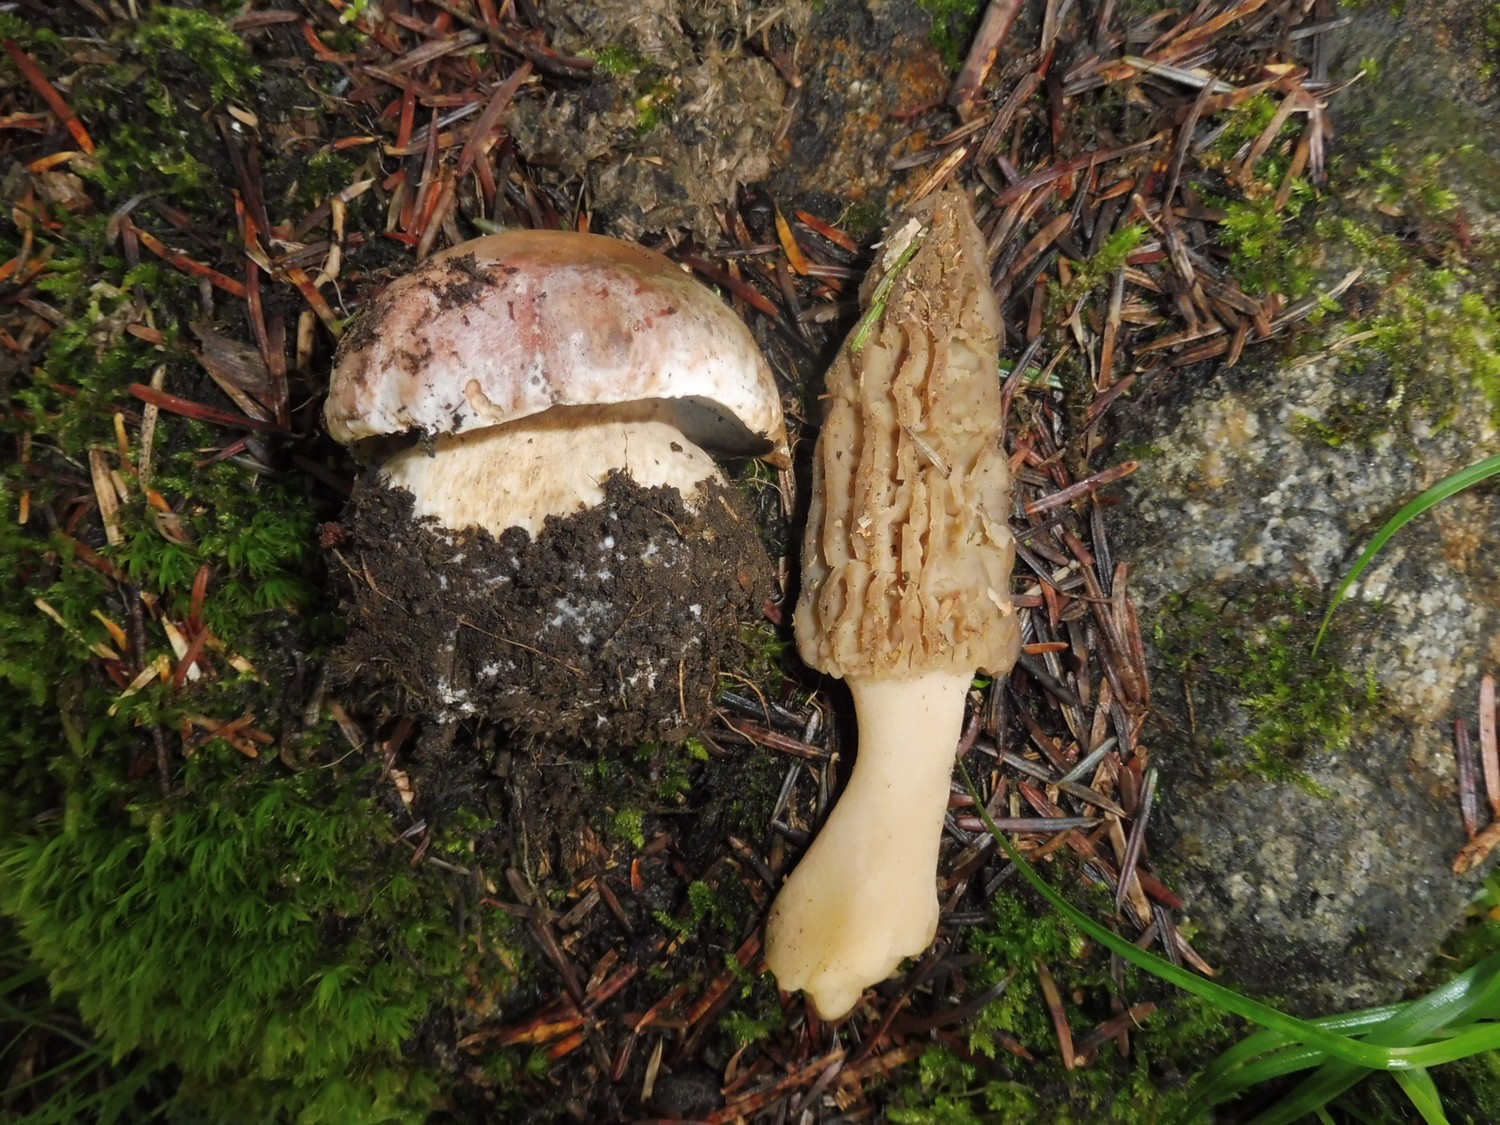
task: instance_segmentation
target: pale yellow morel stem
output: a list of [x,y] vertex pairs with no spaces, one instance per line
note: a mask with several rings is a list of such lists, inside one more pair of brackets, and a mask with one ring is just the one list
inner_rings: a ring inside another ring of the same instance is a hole
[[836,806],[773,904],[767,927],[767,963],[782,990],[805,990],[822,1019],[834,1020],[849,1013],[866,988],[890,976],[905,958],[921,955],[932,942],[939,918],[935,883],[939,848],[970,675],[938,670],[907,679],[849,677],[860,738],[853,775]]

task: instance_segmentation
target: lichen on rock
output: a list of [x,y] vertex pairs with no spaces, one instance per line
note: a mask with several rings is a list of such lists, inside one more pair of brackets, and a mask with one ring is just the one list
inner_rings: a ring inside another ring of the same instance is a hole
[[[1423,489],[1500,449],[1493,378],[1498,354],[1483,328],[1498,285],[1486,193],[1470,172],[1448,176],[1442,160],[1423,160],[1420,136],[1398,161],[1334,164],[1335,202],[1313,226],[1317,241],[1295,249],[1328,283],[1357,265],[1365,271],[1348,319],[1300,345],[1301,359],[1211,372],[1140,396],[1130,434],[1146,451],[1112,531],[1115,549],[1133,561],[1130,580],[1151,643],[1155,750],[1164,775],[1157,851],[1211,961],[1231,967],[1235,984],[1317,1013],[1391,1000],[1415,979],[1462,913],[1473,886],[1449,870],[1463,839],[1452,740],[1453,720],[1472,715],[1479,677],[1500,664],[1500,575],[1489,544],[1500,527],[1500,499],[1481,490],[1452,498],[1400,532],[1352,588],[1316,658],[1310,650],[1328,596],[1381,525]],[[1420,37],[1390,35],[1387,14],[1371,12],[1355,20],[1353,59],[1380,45],[1381,82],[1334,106],[1344,153],[1386,154],[1399,138],[1467,116],[1456,135],[1482,133],[1485,112],[1452,95],[1444,66],[1412,46]]]

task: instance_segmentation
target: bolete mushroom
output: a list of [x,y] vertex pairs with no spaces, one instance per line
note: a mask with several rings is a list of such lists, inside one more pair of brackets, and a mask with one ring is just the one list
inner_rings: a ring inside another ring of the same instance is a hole
[[931,945],[938,919],[936,868],[954,761],[973,673],[1006,673],[1018,657],[1020,633],[1008,590],[1015,545],[1009,528],[1010,474],[1001,441],[999,355],[1001,313],[989,282],[984,243],[966,196],[952,189],[922,201],[888,233],[883,255],[861,288],[863,316],[828,372],[824,422],[817,442],[795,631],[800,654],[809,665],[846,680],[853,696],[858,728],[858,753],[848,786],[775,901],[768,921],[767,963],[783,989],[807,991],[822,1018],[841,1018],[865,990]]
[[443,719],[482,714],[527,732],[625,742],[683,734],[705,717],[719,663],[738,643],[738,622],[770,582],[766,552],[711,455],[786,457],[784,424],[775,380],[743,322],[718,297],[665,257],[633,243],[573,232],[519,230],[476,239],[435,256],[385,288],[341,343],[324,411],[329,433],[380,466],[360,479],[344,522],[351,541],[346,557],[354,596],[347,660],[393,672],[428,713]]

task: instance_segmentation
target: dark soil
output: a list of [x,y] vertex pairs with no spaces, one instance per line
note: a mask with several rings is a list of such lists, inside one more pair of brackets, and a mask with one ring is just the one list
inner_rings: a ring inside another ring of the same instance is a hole
[[567,518],[550,518],[537,541],[518,528],[496,538],[484,530],[447,531],[430,519],[414,520],[411,495],[368,476],[357,486],[345,518],[349,541],[338,551],[351,632],[338,662],[346,678],[401,684],[411,711],[438,720],[490,718],[523,735],[592,745],[681,740],[707,723],[720,669],[743,662],[740,621],[751,620],[772,590],[769,562],[749,516],[739,516],[735,493],[709,485],[696,514],[674,489],[641,487],[618,474],[606,484],[606,504]]

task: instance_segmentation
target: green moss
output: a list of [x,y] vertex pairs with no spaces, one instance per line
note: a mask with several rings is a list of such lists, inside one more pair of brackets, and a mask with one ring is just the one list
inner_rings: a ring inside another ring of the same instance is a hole
[[[757,979],[742,982],[730,1005],[721,1017],[717,1029],[727,1035],[736,1050],[748,1045],[766,1041],[785,1025],[785,1018],[773,979],[767,974]],[[735,968],[739,963],[731,957]]]
[[[1072,261],[1073,277],[1066,288],[1059,287],[1051,295],[1053,308],[1057,310],[1070,309],[1079,300],[1098,288],[1109,284],[1113,277],[1144,238],[1146,227],[1140,223],[1118,229],[1104,239],[1094,257],[1080,261]],[[1066,312],[1060,312],[1061,319],[1066,319]]]
[[[109,643],[113,639],[90,611],[107,604],[107,580],[94,570],[66,564],[72,548],[58,540],[36,540],[8,518],[0,521],[0,685],[0,765],[9,781],[0,791],[0,822],[12,825],[51,806],[57,798],[53,759],[71,745],[77,758],[87,760],[86,744],[129,733],[128,721],[107,715],[114,695],[88,673],[92,655],[88,645]],[[57,612],[70,626],[66,632],[35,605],[40,600]]]
[[547,1070],[545,1053],[539,1051],[528,1053],[517,1050],[500,1050],[492,1053],[486,1061],[485,1068],[488,1075],[497,1085],[503,1087],[512,1085],[521,1079],[538,1079],[544,1076]]
[[[207,11],[157,5],[113,32],[69,82],[70,95],[100,147],[92,163],[75,162],[96,200],[92,214],[58,216],[62,230],[40,232],[53,257],[37,288],[63,319],[37,364],[8,388],[14,409],[0,423],[8,441],[30,441],[32,474],[12,463],[0,471],[6,510],[0,533],[0,821],[15,829],[0,845],[0,904],[62,1001],[76,1002],[106,1057],[140,1059],[140,1074],[180,1073],[179,1107],[214,1118],[299,1116],[305,1122],[423,1119],[440,1086],[436,1069],[406,1053],[420,1023],[462,1003],[461,963],[477,963],[450,923],[457,893],[427,868],[413,871],[357,768],[288,774],[271,745],[255,765],[222,741],[183,740],[195,716],[225,722],[248,714],[259,728],[277,732],[297,661],[318,662],[338,627],[315,593],[325,587],[307,478],[197,462],[230,439],[223,431],[163,411],[156,426],[152,486],[172,506],[176,522],[164,529],[117,450],[113,415],[125,412],[132,458],[139,458],[139,404],[126,389],[161,370],[170,391],[230,410],[180,341],[199,310],[195,279],[150,258],[129,269],[105,230],[111,210],[131,196],[147,195],[134,220],[157,229],[151,198],[165,198],[208,231],[226,231],[227,169],[208,100],[245,95],[256,72],[241,42]],[[121,542],[105,546],[96,515],[69,529],[126,577],[117,584],[77,557],[75,542],[49,527],[73,497],[88,497],[88,452],[102,448],[132,492],[120,513]],[[216,638],[202,658],[209,675],[178,687],[158,680],[126,698],[119,687],[144,665],[175,661],[160,617],[179,624],[189,615],[194,577],[206,566],[210,577],[201,617]],[[329,762],[330,726],[299,733],[283,729],[286,757]],[[165,342],[153,347],[125,331],[147,307]],[[142,650],[120,644],[100,616],[127,630],[137,614]],[[155,737],[170,758],[169,798],[155,772]],[[18,525],[15,499],[26,489],[32,518]],[[258,671],[235,671],[233,656],[249,657]],[[123,659],[105,675],[109,649]]]
[[1395,385],[1390,408],[1417,411],[1438,426],[1453,420],[1457,406],[1455,391],[1466,380],[1479,389],[1489,405],[1492,419],[1500,424],[1500,315],[1492,295],[1467,286],[1482,284],[1468,272],[1439,270],[1421,273],[1392,284],[1385,293],[1380,312],[1351,327],[1352,331],[1371,331],[1370,347],[1390,363]]
[[861,242],[866,242],[878,236],[883,230],[887,220],[886,210],[879,202],[869,199],[850,203],[837,224],[852,237]]
[[1087,940],[1058,914],[1036,906],[1033,900],[1001,892],[991,906],[992,924],[972,930],[966,937],[966,949],[984,959],[973,984],[984,989],[1010,979],[1004,994],[985,1008],[968,1027],[968,1046],[985,1057],[995,1058],[1000,1050],[996,1033],[1013,1035],[1024,1044],[1044,1044],[1053,1034],[1036,973],[1035,962],[1038,958],[1052,967],[1075,962],[1084,954]]
[[688,886],[688,896],[690,908],[690,916],[695,926],[711,923],[719,924],[727,931],[733,930],[737,920],[721,898],[714,886],[702,880],[695,880]]
[[[1278,207],[1275,197],[1291,163],[1287,140],[1303,128],[1302,120],[1291,114],[1253,168],[1254,182],[1246,187],[1242,196],[1224,197],[1205,185],[1204,202],[1224,213],[1214,232],[1217,241],[1229,253],[1235,277],[1246,292],[1262,297],[1276,292],[1293,301],[1312,293],[1318,281],[1315,246],[1309,244],[1299,220],[1316,193],[1305,179],[1294,179],[1287,203]],[[1278,110],[1279,100],[1263,92],[1235,108],[1224,120],[1221,131],[1205,156],[1209,165],[1236,161],[1269,128]]]
[[918,0],[918,6],[928,13],[932,20],[930,39],[950,70],[957,71],[962,64],[969,44],[977,28],[983,6],[978,0]]
[[[329,197],[359,180],[360,164],[344,154],[331,151],[320,151],[313,154],[304,162],[299,162],[297,179],[292,191],[298,203],[309,211]],[[361,196],[355,201],[356,205],[365,197]]]
[[99,147],[92,161],[74,161],[73,168],[117,202],[145,192],[170,200],[174,207],[214,215],[216,227],[220,206],[230,196],[231,174],[210,111],[228,100],[248,98],[260,72],[242,39],[227,27],[222,16],[197,8],[159,4],[144,10],[140,19],[114,25],[107,44],[112,63],[92,64],[74,79],[73,104]]
[[[31,21],[22,18],[13,11],[0,11],[0,38],[12,40],[29,52],[35,52],[38,47],[54,48],[60,44],[60,38],[56,33]],[[0,57],[0,72],[10,83],[10,88],[18,89],[23,83],[10,61],[8,54]]]
[[676,918],[664,911],[657,911],[654,916],[662,926],[676,934],[680,940],[686,940],[698,935],[707,927],[718,927],[725,931],[732,931],[737,923],[734,914],[723,902],[714,886],[702,880],[695,880],[688,885],[686,909]]
[[174,65],[178,56],[208,81],[209,91],[214,101],[221,102],[242,94],[260,74],[244,41],[226,25],[222,17],[202,9],[160,4],[146,9],[141,20],[133,22],[131,42],[153,69]]
[[1116,446],[1117,454],[1121,460],[1151,461],[1160,458],[1164,452],[1163,448],[1159,443],[1146,441],[1123,442]]
[[[1268,93],[1260,93],[1240,104],[1225,118],[1222,130],[1210,149],[1211,156],[1224,161],[1233,160],[1244,146],[1254,143],[1271,123],[1278,110],[1278,100]],[[1292,134],[1301,126],[1290,116],[1278,132],[1278,139]],[[1268,152],[1275,148],[1274,141]]]
[[1500,287],[1490,269],[1469,266],[1470,260],[1500,259],[1496,246],[1463,234],[1450,185],[1450,154],[1408,161],[1390,147],[1349,175],[1353,191],[1371,210],[1324,216],[1315,226],[1315,240],[1330,258],[1359,261],[1364,267],[1365,308],[1342,327],[1340,335],[1358,342],[1336,353],[1340,368],[1331,409],[1320,419],[1299,422],[1304,431],[1332,445],[1365,444],[1416,419],[1437,428],[1454,422],[1470,387],[1478,389],[1489,407],[1492,422],[1500,424]]
[[1483,10],[1482,23],[1475,37],[1475,49],[1482,57],[1479,67],[1480,77],[1487,81],[1493,81],[1500,73],[1500,7],[1491,3],[1485,11],[1483,4],[1478,7]]
[[[7,1039],[0,1043],[0,1072],[8,1076],[4,1098],[6,1120],[31,1125],[71,1122],[119,1122],[148,1120],[170,1097],[170,1076],[138,1055],[118,1060],[86,1034],[72,1034],[64,1041],[53,1029],[77,1027],[77,1018],[64,1001],[52,996],[43,971],[25,957],[25,945],[7,919],[0,915],[0,1023],[7,1025]],[[46,1058],[46,1068],[37,1067],[38,1057]]]
[[634,131],[637,139],[643,138],[663,122],[677,99],[680,89],[680,78],[670,75],[642,85],[633,100],[637,115]]
[[1091,277],[1096,281],[1101,281],[1111,276],[1124,265],[1127,258],[1140,244],[1146,232],[1145,225],[1134,224],[1115,231],[1105,238],[1093,258],[1081,265],[1080,273]]
[[916,1086],[902,1090],[897,1104],[887,1111],[887,1119],[897,1125],[978,1125],[983,1122],[1011,1125],[1038,1121],[1039,1107],[1035,1094],[1025,1082],[1003,1079],[982,1080],[978,1065],[961,1059],[948,1048],[934,1046],[925,1051],[918,1062]]
[[1313,293],[1319,280],[1313,261],[1313,250],[1299,234],[1294,222],[1313,197],[1312,189],[1299,180],[1286,206],[1278,209],[1271,194],[1243,200],[1211,199],[1212,204],[1223,209],[1225,218],[1216,229],[1218,240],[1230,253],[1235,275],[1246,292],[1258,295],[1278,293],[1293,301]]
[[612,44],[600,48],[585,50],[581,54],[596,61],[596,70],[614,78],[624,78],[633,76],[645,68],[648,62],[642,55],[622,45]]
[[1155,645],[1163,660],[1181,676],[1188,695],[1228,700],[1229,715],[1199,716],[1199,729],[1230,729],[1241,715],[1249,728],[1238,745],[1219,735],[1207,737],[1208,749],[1269,780],[1296,782],[1321,793],[1299,764],[1312,754],[1344,751],[1375,710],[1379,695],[1373,679],[1361,680],[1326,653],[1309,656],[1319,620],[1319,606],[1300,590],[1267,586],[1237,587],[1221,595],[1175,594],[1162,605],[1154,630]]
[[1348,446],[1367,447],[1388,430],[1395,420],[1383,404],[1340,395],[1321,418],[1299,412],[1292,417],[1292,429],[1297,434],[1336,449]]
[[[765,690],[773,690],[782,683],[793,646],[790,639],[765,620],[760,619],[742,625],[740,632],[746,649],[746,656],[743,671],[744,676]],[[737,679],[725,677],[723,682],[727,688],[740,683]]]
[[636,849],[644,848],[646,841],[644,830],[644,812],[638,808],[625,808],[616,812],[611,823],[611,830],[616,837],[629,843]]
[[[964,950],[981,958],[967,973],[972,991],[1007,983],[1004,993],[969,1022],[958,1041],[928,1049],[918,1063],[916,1082],[895,1092],[889,1120],[917,1125],[932,1123],[1006,1122],[1012,1125],[1075,1122],[1159,1122],[1184,1101],[1180,1087],[1162,1076],[1193,1068],[1231,1039],[1232,1029],[1221,1011],[1188,996],[1167,998],[1132,1040],[1132,1056],[1123,1058],[1107,1045],[1093,1066],[1069,1070],[1059,1060],[1056,1036],[1040,986],[1036,962],[1045,963],[1063,995],[1064,1009],[1075,1036],[1113,1014],[1107,999],[1116,989],[1110,978],[1110,957],[1031,895],[997,894],[989,923],[964,932]],[[1066,892],[1092,914],[1107,914],[1111,908],[1103,888],[1081,889],[1075,884]],[[1128,1006],[1148,997],[1157,985],[1130,969],[1119,1001]],[[1033,1063],[1017,1064],[1001,1045],[1001,1035],[1009,1035],[1035,1057]]]
[[122,805],[104,784],[70,789],[63,816],[40,822],[0,846],[0,907],[12,916],[57,993],[75,999],[83,1015],[117,1055],[138,1049],[177,1065],[183,1077],[178,1100],[216,1116],[240,1114],[250,1105],[261,1120],[288,1113],[308,1122],[422,1120],[438,1095],[438,1074],[404,1057],[405,1044],[433,1008],[458,1003],[462,997],[464,951],[449,921],[451,891],[424,873],[413,872],[357,776],[340,777],[323,769],[290,776],[273,764],[270,775],[248,785],[221,761],[201,783],[170,798],[140,796]]

